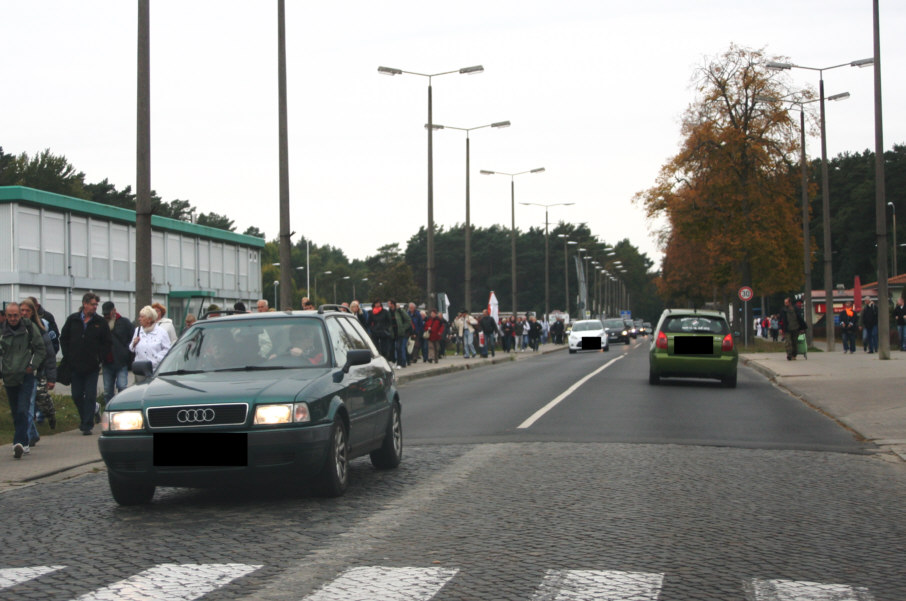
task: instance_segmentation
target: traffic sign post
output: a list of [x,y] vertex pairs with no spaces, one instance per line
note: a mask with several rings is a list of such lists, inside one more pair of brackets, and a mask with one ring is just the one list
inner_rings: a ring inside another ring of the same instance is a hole
[[754,296],[754,292],[752,288],[748,286],[744,286],[739,289],[738,294],[739,299],[744,302],[743,311],[743,318],[745,330],[744,331],[744,344],[747,348],[748,336],[748,321],[747,304]]

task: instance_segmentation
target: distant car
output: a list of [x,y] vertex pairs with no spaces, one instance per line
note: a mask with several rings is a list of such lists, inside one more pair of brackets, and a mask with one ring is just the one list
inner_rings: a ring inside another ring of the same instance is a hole
[[603,324],[600,320],[592,319],[594,320],[580,320],[575,322],[568,337],[569,353],[573,354],[579,351],[589,350],[600,351],[600,350],[609,351],[609,341],[607,332]]
[[644,326],[644,323],[640,320],[634,320],[633,324],[636,329],[638,335],[644,336],[647,335],[647,331]]
[[738,351],[735,346],[734,339],[725,316],[722,312],[687,309],[666,309],[660,317],[649,352],[649,384],[658,385],[662,378],[696,378],[719,379],[726,387],[736,387],[737,381]]
[[620,318],[603,319],[603,324],[608,333],[608,338],[609,342],[621,342],[629,345],[631,335],[629,329],[627,328],[624,320]]
[[645,333],[645,335],[651,335],[653,332],[652,323],[646,321],[641,324]]
[[624,319],[626,327],[629,331],[631,338],[636,339],[638,335],[638,329],[634,322],[630,319]]
[[348,485],[348,464],[354,457],[369,455],[374,466],[381,469],[396,468],[402,457],[401,407],[393,372],[354,315],[323,309],[316,311],[243,314],[200,320],[177,341],[152,375],[151,362],[135,362],[133,372],[148,379],[119,393],[108,403],[103,414],[99,446],[114,499],[123,506],[150,502],[157,486],[204,487],[244,482],[283,485],[314,480],[325,496],[342,496]]

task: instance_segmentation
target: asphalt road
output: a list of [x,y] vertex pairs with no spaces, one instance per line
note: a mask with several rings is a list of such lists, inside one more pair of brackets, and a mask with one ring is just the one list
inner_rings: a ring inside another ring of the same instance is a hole
[[615,348],[609,353],[572,355],[556,353],[528,361],[411,382],[401,388],[406,445],[402,467],[390,472],[375,471],[365,459],[352,462],[350,491],[342,499],[330,500],[282,490],[202,491],[164,488],[146,508],[119,508],[110,500],[104,473],[0,494],[4,544],[0,550],[0,598],[56,601],[234,599],[262,601],[450,600],[767,601],[903,601],[906,581],[901,559],[906,546],[906,469],[885,460],[837,425],[743,368],[735,391],[704,382],[648,387],[644,348]]

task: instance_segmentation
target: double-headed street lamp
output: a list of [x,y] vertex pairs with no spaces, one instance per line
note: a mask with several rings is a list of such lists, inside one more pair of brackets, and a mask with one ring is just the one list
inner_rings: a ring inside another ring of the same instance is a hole
[[548,204],[534,203],[519,203],[526,206],[537,206],[545,208],[545,320],[549,322],[550,310],[549,265],[549,229],[548,213],[550,207],[559,206],[570,206],[576,204],[572,202],[566,203],[552,203]]
[[427,245],[427,307],[431,307],[435,301],[434,297],[435,271],[434,240],[433,195],[433,131],[432,78],[443,75],[456,73],[463,74],[475,74],[483,72],[483,66],[477,65],[456,70],[431,74],[419,73],[381,66],[377,69],[379,73],[387,75],[411,74],[428,78],[428,121],[427,125],[428,145],[428,212]]
[[517,292],[516,257],[516,240],[515,217],[515,203],[514,178],[519,175],[531,173],[540,173],[545,171],[545,167],[541,167],[526,171],[514,173],[509,173],[486,170],[479,171],[483,175],[495,175],[493,174],[508,176],[511,178],[511,258],[512,313],[515,317],[517,313]]
[[491,128],[505,128],[511,125],[510,121],[502,121],[475,127],[467,128],[439,125],[435,124],[425,127],[431,127],[436,130],[447,129],[462,131],[466,131],[466,193],[465,200],[466,204],[465,239],[465,284],[464,288],[465,304],[465,308],[470,310],[472,300],[471,293],[471,236],[470,213],[470,138],[469,133],[474,130],[490,127]]
[[558,237],[563,238],[564,242],[564,269],[565,291],[565,311],[568,316],[569,314],[569,296],[568,275],[569,271],[568,266],[568,245],[578,245],[578,242],[574,240],[569,240],[569,234],[558,234]]
[[[830,224],[828,171],[827,164],[825,116],[825,103],[823,73],[824,71],[846,66],[857,67],[865,67],[874,64],[874,58],[869,58],[821,68],[811,67],[789,63],[769,62],[766,66],[771,69],[780,70],[786,70],[794,68],[819,71],[820,132],[821,136],[822,175],[823,240],[825,296],[825,319],[827,334],[827,352],[833,352],[835,340],[834,327],[832,258]],[[848,97],[848,93],[844,95],[837,95],[833,99]],[[810,314],[812,307],[806,307],[806,311]]]

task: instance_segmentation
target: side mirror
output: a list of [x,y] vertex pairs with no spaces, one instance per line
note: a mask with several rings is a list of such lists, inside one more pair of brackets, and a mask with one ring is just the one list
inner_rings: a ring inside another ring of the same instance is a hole
[[141,383],[151,376],[153,372],[152,363],[149,361],[137,361],[133,363],[132,369],[133,373],[136,377],[136,383]]
[[370,350],[352,350],[347,353],[347,361],[343,368],[343,373],[348,373],[350,367],[358,365],[365,365],[370,363],[372,359],[372,354]]

